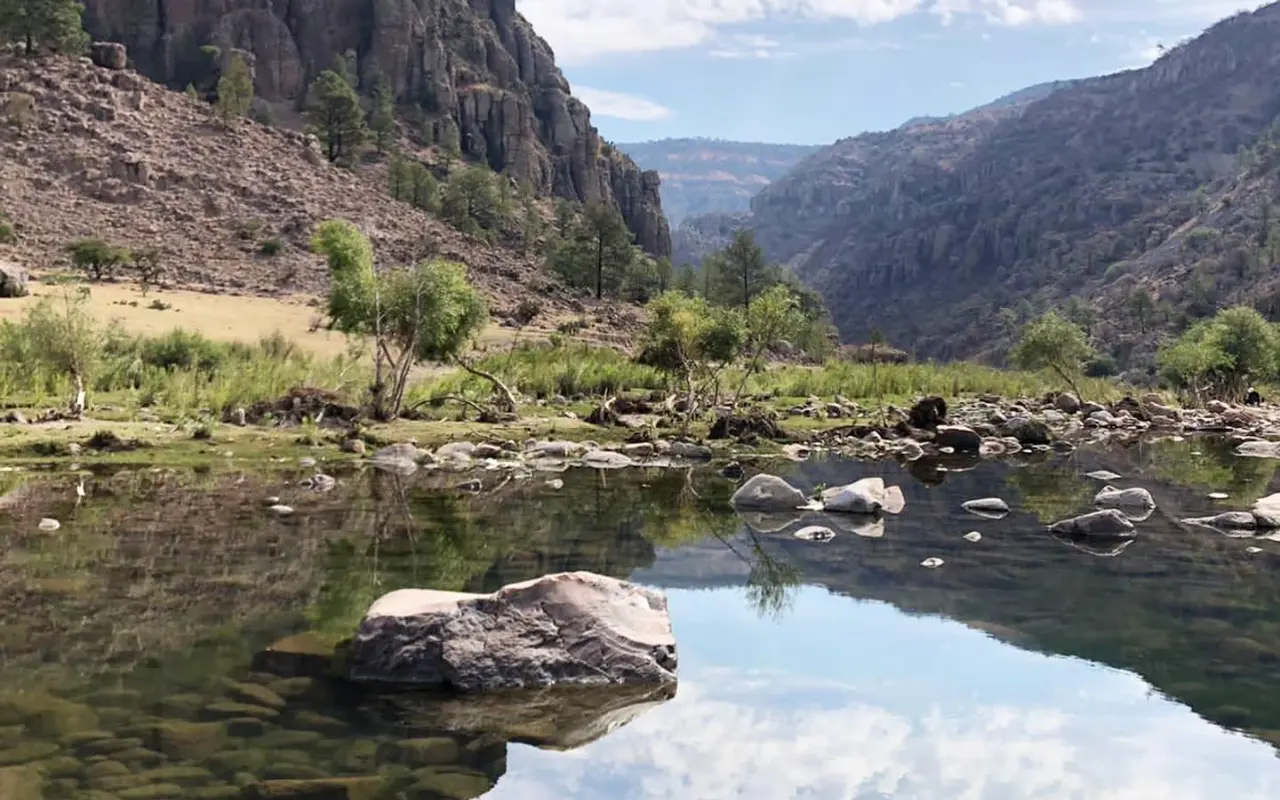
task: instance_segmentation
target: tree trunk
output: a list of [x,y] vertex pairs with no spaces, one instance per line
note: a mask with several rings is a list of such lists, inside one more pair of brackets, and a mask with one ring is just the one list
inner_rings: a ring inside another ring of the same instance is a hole
[[70,412],[74,417],[79,418],[84,412],[86,405],[86,391],[82,377],[78,370],[72,372],[75,385],[75,393],[70,405]]
[[599,237],[598,241],[596,271],[596,299],[602,299],[602,279],[603,265],[604,243],[603,237]]
[[517,401],[512,391],[495,375],[477,367],[460,357],[455,357],[454,362],[465,371],[490,382],[501,398],[501,404],[502,410],[511,413],[517,413]]

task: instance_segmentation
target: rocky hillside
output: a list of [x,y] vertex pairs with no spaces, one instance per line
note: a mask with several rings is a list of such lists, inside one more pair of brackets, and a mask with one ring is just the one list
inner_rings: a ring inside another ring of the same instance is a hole
[[[975,112],[997,110],[1010,107],[1023,105],[1045,97],[1059,89],[1068,87],[1076,82],[1071,79],[1061,81],[1052,81],[1034,85],[1011,93],[978,107],[962,113],[970,114]],[[953,114],[941,116],[921,116],[912,118],[906,121],[901,127],[908,127],[924,124],[937,124],[953,119],[962,114]]]
[[677,226],[687,217],[714,212],[746,212],[750,206],[750,199],[766,185],[786,173],[794,164],[820,148],[816,146],[732,141],[701,138],[685,138],[617,144],[644,169],[657,171],[661,177],[663,207],[672,226]]
[[79,59],[33,59],[0,55],[0,213],[17,231],[16,243],[0,244],[0,260],[15,259],[36,272],[66,263],[65,244],[89,236],[136,250],[155,248],[172,284],[210,291],[267,294],[321,291],[328,285],[323,262],[309,251],[309,238],[315,223],[335,216],[353,221],[372,238],[381,260],[400,264],[432,254],[465,262],[500,318],[530,293],[538,293],[546,312],[583,313],[584,303],[561,294],[535,255],[486,244],[389,195],[382,170],[368,165],[355,171],[334,166],[310,148],[305,136],[241,119],[229,130],[215,118],[208,104],[170,90],[132,71],[101,68]]
[[670,253],[670,233],[658,197],[658,174],[642,172],[629,158],[603,144],[591,121],[589,108],[570,94],[570,86],[555,64],[552,51],[515,9],[515,0],[313,0],[269,3],[255,0],[86,0],[85,23],[94,38],[125,43],[137,70],[173,88],[208,84],[218,68],[217,54],[237,49],[252,55],[257,96],[283,110],[295,109],[303,102],[310,82],[342,54],[353,54],[361,90],[367,94],[379,74],[389,82],[407,127],[437,142],[456,143],[467,156],[533,186],[539,192],[580,201],[614,200],[643,249],[659,257]]
[[[787,262],[824,294],[845,339],[857,340],[875,325],[895,344],[924,357],[986,356],[998,360],[1023,321],[1050,306],[1072,304],[1103,345],[1125,344],[1121,351],[1149,352],[1156,329],[1184,324],[1189,313],[1206,313],[1227,300],[1253,297],[1272,280],[1274,257],[1258,247],[1275,189],[1273,169],[1254,153],[1280,113],[1280,3],[1222,21],[1194,40],[1173,49],[1148,68],[1075,82],[1032,102],[972,112],[949,120],[842,140],[807,159],[755,198],[751,225],[772,256]],[[1089,315],[1089,306],[1124,308],[1139,289],[1153,293],[1160,315]],[[1187,277],[1206,257],[1212,261],[1198,267],[1204,289],[1198,309],[1186,304]]]

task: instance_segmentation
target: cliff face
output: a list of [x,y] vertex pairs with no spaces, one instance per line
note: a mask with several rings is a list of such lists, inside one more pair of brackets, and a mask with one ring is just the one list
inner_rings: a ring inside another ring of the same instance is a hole
[[200,50],[206,45],[243,50],[254,55],[256,91],[265,101],[297,103],[304,98],[309,83],[340,54],[354,52],[362,90],[368,90],[377,74],[386,77],[407,120],[413,119],[438,140],[455,137],[464,153],[545,193],[580,201],[614,201],[644,250],[661,257],[670,254],[670,232],[661,210],[657,173],[642,172],[630,159],[604,148],[585,105],[573,97],[549,47],[515,9],[515,0],[86,0],[86,25],[95,38],[125,43],[138,71],[177,88],[206,78],[209,60]]
[[[1144,69],[1075,82],[1032,102],[974,112],[957,118],[843,140],[810,157],[754,198],[751,226],[771,256],[789,263],[824,295],[844,338],[858,340],[878,326],[894,344],[922,356],[998,358],[1026,320],[1052,306],[1086,306],[1144,283],[1177,311],[1187,308],[1182,299],[1159,288],[1198,256],[1178,246],[1176,260],[1161,264],[1145,255],[1185,236],[1188,226],[1215,222],[1204,215],[1219,189],[1241,172],[1240,152],[1257,146],[1280,114],[1280,3],[1227,19]],[[1095,336],[1107,346],[1123,335],[1116,319],[1098,318]],[[1205,270],[1206,277],[1221,286],[1227,271]],[[1255,248],[1244,255],[1255,260],[1266,257]],[[1232,296],[1223,291],[1208,310]]]

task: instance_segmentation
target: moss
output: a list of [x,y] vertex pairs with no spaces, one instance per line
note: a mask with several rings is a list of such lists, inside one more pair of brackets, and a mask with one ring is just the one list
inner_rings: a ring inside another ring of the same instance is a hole
[[388,758],[416,767],[457,763],[460,753],[459,745],[452,739],[441,737],[406,739],[391,744],[388,748]]
[[299,727],[308,731],[321,731],[329,733],[343,732],[350,727],[345,721],[307,710],[302,710],[292,714],[293,722]]
[[257,740],[256,745],[270,749],[286,749],[302,747],[315,744],[324,739],[324,734],[313,730],[276,730],[265,734]]
[[116,736],[108,731],[98,730],[88,730],[69,733],[60,739],[62,745],[74,749],[84,745],[99,741],[112,739]]
[[431,769],[423,769],[414,773],[417,780],[409,790],[408,797],[436,797],[451,800],[468,800],[479,797],[489,791],[493,784],[487,776],[478,773],[458,771],[439,771]]
[[85,772],[85,766],[79,759],[69,756],[59,756],[30,765],[47,778],[53,779],[78,777]]
[[123,763],[141,766],[159,764],[165,760],[165,756],[158,752],[145,748],[140,747],[122,751],[112,754],[112,758]]
[[243,796],[246,800],[376,800],[384,795],[386,787],[382,777],[345,777],[307,780],[268,780],[246,787]]
[[229,701],[224,701],[209,704],[201,710],[200,717],[207,720],[223,720],[240,717],[252,717],[264,720],[271,720],[279,715],[279,711],[275,709],[254,705]]
[[197,761],[206,759],[224,746],[227,736],[225,724],[218,722],[189,722],[177,720],[168,720],[155,724],[153,731],[152,743],[157,750],[170,758],[181,761]]
[[181,785],[170,783],[162,783],[160,784],[151,784],[123,790],[116,793],[119,800],[169,800],[176,797],[186,797],[186,791]]
[[234,701],[277,710],[283,709],[286,704],[285,700],[279,695],[266,686],[251,683],[237,682],[230,682],[228,686],[228,696]]
[[89,707],[42,692],[28,692],[7,694],[0,697],[0,724],[7,725],[18,723],[25,724],[32,733],[52,737],[58,737],[81,730],[90,730],[98,727],[98,718]]
[[141,747],[144,743],[141,738],[134,737],[132,738],[117,738],[99,739],[84,743],[78,748],[81,752],[92,755],[104,755],[109,756],[115,753]]
[[263,777],[272,780],[306,780],[323,779],[329,777],[325,771],[310,765],[295,763],[278,763],[268,765],[263,772]]
[[130,770],[127,766],[117,761],[109,760],[92,764],[86,767],[85,772],[91,782],[96,779],[115,777],[130,774]]
[[240,788],[235,786],[213,786],[208,787],[189,789],[184,796],[193,800],[234,800],[241,797],[242,792]]
[[173,783],[185,785],[208,783],[215,778],[209,770],[200,767],[189,765],[168,765],[149,770],[139,774],[152,782],[159,783]]
[[156,712],[166,717],[188,720],[194,719],[200,710],[209,700],[201,695],[190,693],[184,693],[168,696],[158,701],[153,708]]
[[25,764],[47,758],[59,752],[59,747],[55,744],[49,742],[33,741],[28,741],[0,750],[0,767],[5,767]]
[[6,800],[43,800],[43,779],[38,771],[24,767],[0,768],[0,796]]
[[296,677],[277,680],[267,685],[271,690],[287,700],[296,699],[304,696],[310,692],[316,684],[315,679],[308,677]]
[[260,749],[252,748],[251,749],[229,750],[216,753],[209,757],[206,763],[216,771],[222,774],[233,775],[240,773],[259,773],[265,765],[267,760],[266,751]]
[[230,735],[235,737],[250,738],[262,736],[266,730],[266,723],[262,720],[255,717],[238,717],[227,720],[227,730]]

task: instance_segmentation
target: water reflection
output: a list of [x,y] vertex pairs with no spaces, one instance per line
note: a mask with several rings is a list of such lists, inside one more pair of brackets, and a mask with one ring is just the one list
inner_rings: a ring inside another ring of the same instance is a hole
[[[1212,785],[1241,798],[1279,795],[1267,740],[1279,742],[1280,589],[1272,578],[1276,542],[1236,540],[1180,525],[1178,519],[1243,506],[1272,490],[1276,462],[1232,458],[1228,446],[1198,439],[996,462],[864,463],[817,459],[775,468],[806,492],[875,475],[904,488],[906,512],[884,519],[829,515],[735,515],[727,504],[735,485],[711,470],[568,471],[556,490],[539,479],[496,482],[474,497],[454,491],[458,476],[339,473],[335,490],[317,494],[297,485],[305,473],[124,472],[87,477],[85,501],[77,504],[74,475],[3,475],[0,532],[0,768],[40,766],[47,798],[92,788],[167,785],[240,796],[241,786],[263,779],[377,779],[377,789],[432,797],[498,796],[621,797],[1204,797]],[[331,649],[381,593],[412,586],[479,592],[552,571],[584,569],[668,588],[682,663],[678,696],[565,697],[546,695],[483,704],[422,695],[369,695],[316,675],[271,669],[255,654],[285,636]],[[1148,487],[1160,506],[1123,548],[1053,539],[1044,523],[1090,509],[1099,468],[1121,474],[1114,485]],[[997,521],[962,510],[964,500],[1003,497],[1014,511]],[[94,752],[101,733],[133,743],[131,757]],[[814,523],[837,531],[831,541],[797,540],[795,530]],[[172,750],[176,740],[212,730],[214,742],[194,751]],[[267,496],[296,508],[288,518],[267,511]],[[63,520],[60,532],[38,531],[43,515]],[[102,754],[122,766],[96,779]],[[518,745],[577,749],[544,754]],[[945,560],[936,571],[920,568],[930,556]]]

